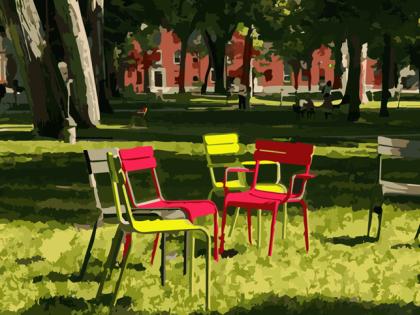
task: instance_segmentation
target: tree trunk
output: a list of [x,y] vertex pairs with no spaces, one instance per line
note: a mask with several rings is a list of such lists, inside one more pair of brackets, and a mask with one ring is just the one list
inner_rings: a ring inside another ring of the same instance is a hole
[[105,56],[105,60],[106,90],[106,94],[111,96],[112,97],[117,97],[120,95],[117,93],[116,84],[116,70],[114,64],[114,47],[109,46],[108,48],[106,45],[104,50]]
[[344,98],[346,95],[349,101],[349,110],[347,119],[350,121],[357,121],[360,117],[360,89],[361,53],[362,45],[357,35],[351,35],[348,41],[349,53],[350,60],[349,61],[349,75]]
[[381,105],[379,115],[381,117],[389,117],[389,112],[387,106],[388,100],[390,96],[389,87],[390,80],[391,60],[391,39],[389,34],[384,34],[383,38],[384,42],[384,47],[382,59],[382,86]]
[[308,91],[311,91],[312,84],[312,80],[311,67],[312,62],[309,64],[308,65],[307,73],[308,79]]
[[113,111],[108,99],[106,84],[105,56],[104,51],[104,0],[90,0],[88,8],[88,19],[90,27],[90,32],[89,36],[91,39],[91,44],[90,49],[95,78],[96,88],[98,95],[99,108],[102,113],[112,113]]
[[244,39],[244,48],[243,57],[242,72],[242,76],[241,80],[244,85],[246,86],[248,93],[251,91],[250,80],[249,81],[250,76],[251,62],[253,43],[252,35],[253,29],[252,27],[249,27],[246,35]]
[[215,93],[221,94],[225,94],[226,90],[224,81],[225,61],[225,41],[218,39],[215,44],[215,50],[213,51],[214,55],[213,59],[214,63],[213,62],[215,74]]
[[294,87],[296,92],[298,91],[298,87],[299,83],[298,81],[300,69],[300,62],[296,60],[288,63],[291,65],[294,77]]
[[62,131],[64,124],[64,114],[67,98],[66,88],[63,81],[50,47],[47,44],[41,22],[33,0],[2,0],[0,3],[0,17],[8,35],[12,42],[15,49],[16,58],[28,101],[31,107],[33,115],[33,121],[35,130],[39,135],[44,136],[58,138],[63,136]]
[[73,115],[79,125],[86,127],[99,124],[100,118],[100,114],[90,51],[86,33],[81,14],[79,4],[77,0],[69,0],[65,1],[59,0],[54,0],[56,15],[56,20],[65,53],[65,57],[69,72],[69,77],[74,80],[71,86],[71,98],[74,106],[72,109],[78,113],[78,116]]
[[188,40],[189,36],[188,36],[184,38],[181,38],[181,46],[180,65],[179,79],[178,81],[179,89],[179,93],[185,93],[185,82],[186,60],[187,50]]
[[[149,93],[150,91],[150,84],[149,71],[150,65],[147,65],[143,63],[144,77],[144,91],[145,93]],[[143,59],[144,61],[144,58]]]
[[208,79],[210,74],[211,68],[211,60],[209,56],[207,69],[205,75],[204,82],[201,88],[201,94],[205,94],[207,93]]
[[334,44],[334,51],[333,49],[334,55],[335,64],[334,69],[334,78],[333,89],[338,89],[342,88],[342,82],[341,78],[343,74],[342,62],[342,58],[343,58],[341,49],[342,43],[341,41],[335,41]]
[[207,92],[209,74],[213,65],[214,68],[214,59],[213,61],[214,56],[212,52],[212,45],[213,45],[210,34],[206,31],[202,33],[204,40],[208,53],[208,66],[206,72],[204,83],[201,89],[201,93],[204,94]]

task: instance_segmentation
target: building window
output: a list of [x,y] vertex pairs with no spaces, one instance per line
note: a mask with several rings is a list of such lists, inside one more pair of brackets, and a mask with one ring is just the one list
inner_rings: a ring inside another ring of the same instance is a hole
[[291,68],[288,64],[284,64],[284,70],[283,79],[284,83],[290,83],[291,81]]
[[228,56],[226,56],[226,61],[227,65],[231,65],[232,63],[232,59]]
[[319,70],[319,81],[320,83],[324,83],[325,81],[325,69],[321,68]]
[[210,80],[211,82],[215,82],[216,77],[215,79],[215,73],[214,69],[211,69],[210,74]]
[[161,63],[162,65],[162,52],[161,50],[157,50],[156,53],[157,55],[158,53],[159,58],[156,62],[156,64],[160,65]]
[[162,71],[154,71],[154,86],[157,87],[162,87],[163,85],[163,76]]
[[193,82],[198,82],[199,81],[199,77],[195,75],[194,77],[193,75]]
[[269,69],[265,70],[263,74],[264,74],[265,81],[267,82],[271,81],[273,76],[272,71],[272,69]]
[[137,79],[136,83],[138,84],[142,84],[142,72],[138,71],[137,72]]
[[197,63],[199,61],[198,57],[194,56],[192,60],[193,60],[194,63]]
[[308,81],[309,79],[309,71],[307,70],[302,70],[302,81]]
[[181,60],[181,52],[182,51],[179,50],[175,51],[174,56],[174,64],[180,64]]

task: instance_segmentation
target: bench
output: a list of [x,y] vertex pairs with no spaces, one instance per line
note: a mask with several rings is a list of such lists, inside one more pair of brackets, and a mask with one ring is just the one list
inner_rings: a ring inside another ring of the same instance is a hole
[[[382,190],[382,197],[389,195],[393,195],[420,196],[420,184],[415,184],[391,181],[382,179],[382,173],[383,157],[402,159],[420,159],[420,141],[416,141],[403,139],[397,139],[380,136],[378,138],[378,149],[377,149],[379,161],[379,175],[378,182]],[[382,205],[379,205],[369,209],[369,213],[367,235],[369,237],[373,213],[378,214],[378,229],[376,239],[379,239],[381,230],[382,212]],[[415,237],[417,239],[420,233],[420,224]]]

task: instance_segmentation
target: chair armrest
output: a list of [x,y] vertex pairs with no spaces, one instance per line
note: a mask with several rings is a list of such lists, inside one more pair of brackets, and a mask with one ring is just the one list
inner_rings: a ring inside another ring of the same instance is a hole
[[307,179],[306,180],[315,178],[316,176],[315,174],[305,173],[303,174],[297,174],[296,173],[295,178],[303,179]]
[[254,173],[255,171],[254,169],[250,169],[242,167],[227,167],[225,171],[225,176],[223,182],[223,187],[225,191],[225,193],[229,192],[229,191],[226,185],[227,181],[228,174],[232,172],[239,173]]
[[301,179],[303,180],[302,187],[300,191],[295,198],[300,199],[302,198],[305,191],[306,183],[308,180],[316,177],[316,175],[308,173],[303,173],[299,174],[293,174],[290,180],[290,184],[287,193],[287,198],[290,198],[291,194],[292,195],[296,179]]

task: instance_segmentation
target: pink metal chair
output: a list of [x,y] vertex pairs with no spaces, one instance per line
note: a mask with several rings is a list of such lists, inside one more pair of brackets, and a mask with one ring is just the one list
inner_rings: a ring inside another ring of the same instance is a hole
[[[254,173],[254,177],[253,182],[249,190],[241,192],[229,192],[229,188],[224,185],[226,191],[223,210],[220,254],[224,253],[224,233],[226,222],[227,209],[229,206],[242,208],[247,210],[248,228],[248,235],[249,241],[251,244],[251,209],[259,209],[272,211],[272,216],[271,231],[268,255],[271,256],[274,239],[275,226],[279,205],[285,206],[289,203],[300,203],[303,209],[304,232],[306,251],[308,252],[309,246],[307,206],[303,199],[307,181],[315,176],[310,171],[314,146],[309,144],[299,143],[280,142],[265,140],[258,140],[256,143],[256,150],[254,154],[254,158],[256,162],[255,169],[250,169],[238,167],[227,168],[225,172],[225,183],[229,172],[247,172]],[[288,164],[291,165],[303,166],[305,169],[304,173],[292,175],[287,192],[281,193],[262,191],[256,189],[258,178],[260,165],[262,161],[267,161],[278,162],[284,166]],[[297,180],[301,180],[300,189],[297,186]]]
[[[119,149],[119,155],[121,160],[122,168],[127,178],[126,186],[131,203],[138,209],[146,208],[161,209],[182,209],[186,214],[188,219],[192,222],[198,217],[210,215],[214,215],[214,259],[218,261],[218,211],[216,206],[212,201],[206,200],[165,200],[160,187],[156,170],[157,163],[154,154],[154,149],[150,146],[145,146],[143,147],[137,147],[129,149]],[[150,170],[154,185],[156,199],[143,202],[136,201],[133,185],[131,184],[129,174],[135,172],[143,170]],[[159,240],[159,234],[157,234],[154,245],[152,255],[152,264]]]

